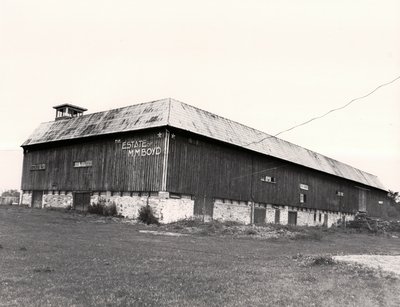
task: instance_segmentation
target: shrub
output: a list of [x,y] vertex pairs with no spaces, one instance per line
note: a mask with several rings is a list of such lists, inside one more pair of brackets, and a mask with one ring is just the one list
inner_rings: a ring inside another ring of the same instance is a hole
[[147,205],[142,207],[141,207],[138,212],[138,220],[148,225],[150,224],[154,224],[159,225],[159,221],[158,220],[154,215],[152,209],[149,205]]
[[104,199],[100,199],[98,203],[94,203],[90,204],[87,211],[90,213],[95,214],[106,216],[115,216],[117,215],[117,211],[116,206],[114,202],[108,202]]
[[116,206],[114,202],[112,202],[107,205],[103,207],[103,215],[106,216],[115,216],[117,215],[117,211]]
[[87,210],[89,213],[101,215],[103,214],[103,206],[104,206],[100,201],[99,203],[95,203],[91,204],[88,206],[88,210]]
[[20,193],[19,191],[15,189],[11,189],[11,190],[4,191],[1,195],[1,197],[13,197],[18,198],[20,197]]

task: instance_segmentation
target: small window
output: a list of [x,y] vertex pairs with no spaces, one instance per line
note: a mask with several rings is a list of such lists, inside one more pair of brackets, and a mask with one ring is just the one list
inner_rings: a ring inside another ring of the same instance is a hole
[[42,163],[40,164],[32,164],[31,166],[31,170],[34,171],[45,170],[46,168],[46,164]]
[[169,196],[171,199],[181,199],[181,194],[174,193],[170,193]]
[[306,203],[306,194],[300,193],[300,203]]
[[74,162],[74,165],[73,165],[75,168],[90,167],[92,166],[92,161],[90,160],[86,161],[78,161]]
[[316,222],[317,218],[317,214],[318,213],[314,212],[314,222]]
[[261,181],[269,183],[276,183],[276,181],[275,177],[267,176],[264,177],[263,178],[262,176]]
[[340,191],[336,191],[336,195],[340,197],[343,197],[344,196],[344,192]]
[[299,185],[300,189],[305,190],[309,190],[309,186],[306,184],[301,184]]
[[321,222],[322,218],[322,214],[320,212],[319,214],[319,222]]

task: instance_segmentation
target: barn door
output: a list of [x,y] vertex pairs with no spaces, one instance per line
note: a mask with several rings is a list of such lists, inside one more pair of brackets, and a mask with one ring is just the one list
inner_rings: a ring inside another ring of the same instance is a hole
[[214,199],[209,197],[203,196],[199,196],[195,198],[194,203],[194,215],[197,216],[202,217],[204,221],[208,221],[208,220],[212,219],[213,215]]
[[324,215],[324,220],[323,225],[324,227],[328,227],[328,215],[326,212]]
[[359,204],[358,202],[359,207],[359,211],[366,212],[366,190],[362,189],[359,189]]
[[73,198],[73,205],[75,210],[84,211],[85,211],[89,208],[88,207],[90,204],[91,193],[89,192],[75,192]]
[[33,191],[32,196],[32,207],[37,208],[42,208],[43,195],[43,191],[39,191],[35,190],[37,191]]
[[288,224],[291,225],[297,225],[297,212],[289,211],[288,214]]
[[258,207],[254,207],[254,224],[259,225],[265,224],[266,216],[266,209],[264,208]]
[[275,209],[275,224],[280,224],[280,211],[279,209]]

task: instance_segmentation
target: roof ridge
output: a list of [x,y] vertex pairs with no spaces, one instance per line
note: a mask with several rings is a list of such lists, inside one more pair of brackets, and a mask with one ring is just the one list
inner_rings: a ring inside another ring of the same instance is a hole
[[196,109],[209,114],[213,116],[215,116],[225,120],[239,124],[250,129],[254,131],[260,132],[260,133],[268,135],[277,139],[281,139],[272,135],[246,125],[234,120],[232,120],[228,118],[211,112],[200,108],[175,99],[171,99],[174,100],[176,102],[178,102],[185,105]]

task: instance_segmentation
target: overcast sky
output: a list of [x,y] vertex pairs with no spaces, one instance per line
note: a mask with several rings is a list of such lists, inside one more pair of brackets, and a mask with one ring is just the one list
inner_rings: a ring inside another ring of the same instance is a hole
[[[20,146],[40,122],[53,120],[55,113],[51,106],[67,102],[88,108],[90,113],[168,97],[174,98],[271,134],[276,133],[345,103],[400,75],[400,1],[269,1],[265,0],[159,1],[71,1],[36,1],[0,0],[0,189],[20,187],[22,159],[22,150]],[[400,80],[341,111],[279,136],[284,139],[374,174],[390,189],[400,191]]]

